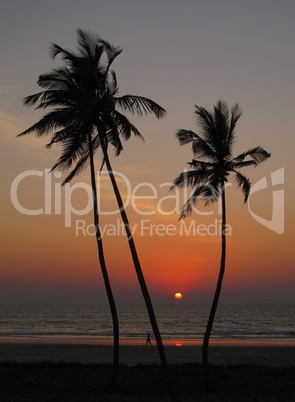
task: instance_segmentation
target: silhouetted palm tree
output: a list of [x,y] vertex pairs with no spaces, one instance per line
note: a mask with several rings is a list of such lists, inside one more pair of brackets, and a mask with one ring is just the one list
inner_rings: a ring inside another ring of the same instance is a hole
[[[122,199],[111,164],[108,152],[108,146],[110,142],[115,147],[117,157],[123,149],[120,137],[128,140],[132,133],[142,138],[140,132],[131,124],[129,120],[115,108],[118,107],[133,114],[141,115],[145,114],[152,113],[158,118],[162,118],[166,114],[165,110],[152,100],[144,97],[131,95],[117,96],[119,92],[115,73],[113,71],[111,79],[105,81],[105,87],[101,89],[102,100],[106,107],[99,116],[95,120],[97,135],[95,143],[95,147],[101,147],[103,155],[103,163],[105,163],[111,181],[125,229],[136,273],[146,306],[156,342],[164,374],[171,397],[174,398],[174,391],[168,373],[167,360],[160,332],[158,326],[152,303],[141,266],[138,256],[132,232]],[[83,164],[85,159],[83,157],[80,162]]]
[[[31,106],[39,102],[38,108],[59,107],[46,115],[37,123],[19,135],[23,135],[35,131],[39,136],[59,128],[54,134],[48,146],[52,146],[55,142],[63,145],[63,153],[53,169],[66,169],[75,166],[64,182],[71,180],[78,173],[90,162],[92,187],[94,196],[94,212],[97,231],[97,239],[100,259],[103,255],[101,238],[99,228],[93,154],[97,148],[101,147],[103,155],[103,161],[106,165],[116,197],[124,224],[136,272],[143,295],[156,341],[164,373],[170,392],[172,390],[168,375],[166,357],[160,333],[147,287],[137,254],[131,230],[112,168],[108,154],[108,144],[114,145],[117,156],[123,149],[121,138],[128,140],[132,134],[141,137],[140,133],[130,121],[115,108],[117,107],[139,115],[152,113],[159,118],[165,116],[165,110],[148,98],[132,95],[118,96],[118,89],[115,72],[110,71],[110,67],[115,58],[121,53],[122,49],[113,46],[99,38],[94,38],[82,31],[78,31],[79,54],[68,51],[55,44],[51,48],[53,58],[60,54],[67,65],[63,68],[53,70],[51,73],[40,76],[38,84],[46,89],[40,93],[26,98],[24,103]],[[116,334],[116,342],[120,338]]]
[[250,181],[240,172],[240,168],[257,165],[271,156],[260,146],[250,149],[234,158],[232,151],[235,136],[235,127],[242,113],[238,104],[234,105],[230,111],[225,101],[219,100],[214,108],[213,112],[196,105],[195,113],[201,130],[200,134],[184,129],[177,131],[177,137],[181,146],[192,142],[192,149],[194,156],[200,158],[189,163],[191,170],[180,174],[173,183],[173,187],[180,187],[188,186],[193,188],[192,194],[183,207],[180,219],[184,218],[192,212],[194,204],[200,201],[204,201],[206,205],[211,204],[221,197],[222,207],[222,243],[220,269],[215,293],[204,337],[202,355],[208,388],[211,383],[209,369],[208,354],[209,342],[220,295],[225,268],[226,256],[226,209],[225,184],[228,180],[228,176],[232,173],[236,182],[244,194],[244,200],[246,204],[250,191]]
[[[89,108],[89,104],[95,99],[97,89],[105,79],[110,63],[115,56],[120,50],[99,39],[94,40],[88,35],[79,30],[78,39],[80,50],[80,55],[65,51],[57,45],[51,45],[51,51],[53,58],[61,51],[66,65],[39,76],[38,85],[44,89],[43,91],[25,98],[24,105],[31,106],[38,104],[37,108],[45,109],[49,107],[55,107],[39,121],[18,136],[22,136],[34,132],[40,137],[53,132],[51,140],[47,146],[49,148],[55,143],[62,145],[62,155],[52,169],[68,170],[76,163],[74,170],[68,175],[63,184],[69,181],[75,176],[89,163],[93,198],[94,221],[99,260],[112,316],[114,344],[113,359],[113,369],[111,383],[111,387],[117,387],[119,364],[119,325],[117,311],[105,261],[102,238],[100,229],[94,160],[95,136],[94,126]],[[96,86],[93,85],[91,74],[96,78]],[[106,52],[107,46],[107,61],[101,59]],[[81,168],[81,157],[87,155]]]

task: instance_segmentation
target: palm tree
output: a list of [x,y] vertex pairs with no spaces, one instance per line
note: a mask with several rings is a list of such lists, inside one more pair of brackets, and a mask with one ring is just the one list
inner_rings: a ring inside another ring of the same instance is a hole
[[188,186],[192,188],[192,194],[183,207],[180,219],[184,218],[192,212],[194,204],[202,200],[207,206],[221,197],[222,209],[222,239],[220,269],[216,288],[204,337],[202,353],[203,363],[205,370],[207,385],[211,386],[208,357],[209,342],[220,295],[225,270],[226,254],[226,207],[225,184],[228,180],[228,176],[232,173],[236,182],[243,192],[245,204],[249,196],[251,184],[248,178],[238,171],[243,167],[256,166],[271,156],[260,146],[252,148],[234,158],[232,150],[235,139],[235,127],[242,113],[238,104],[233,105],[230,112],[227,105],[223,100],[219,100],[214,108],[213,112],[196,105],[195,113],[201,130],[201,135],[189,130],[180,129],[177,133],[177,137],[181,146],[192,142],[192,149],[194,156],[201,159],[194,159],[189,163],[191,170],[180,174],[173,183],[173,187],[181,187]]
[[[69,181],[81,171],[81,155],[87,154],[83,167],[89,162],[93,201],[93,211],[98,255],[112,317],[114,346],[113,353],[113,367],[110,387],[115,388],[118,382],[119,364],[119,326],[117,310],[107,270],[99,221],[98,205],[94,159],[94,128],[89,113],[87,102],[91,101],[96,89],[92,87],[92,82],[89,78],[89,74],[96,73],[97,87],[104,78],[107,68],[102,58],[108,47],[108,54],[107,64],[110,64],[115,55],[120,53],[119,49],[112,47],[107,43],[99,39],[94,40],[88,35],[78,30],[78,39],[81,55],[76,55],[70,52],[64,54],[65,66],[39,76],[38,85],[45,89],[41,92],[24,98],[24,105],[31,106],[38,104],[37,108],[45,109],[49,107],[55,107],[55,109],[46,114],[43,118],[18,136],[22,136],[34,132],[39,136],[46,135],[53,132],[51,140],[47,145],[48,149],[55,143],[61,143],[63,150],[61,157],[51,170],[58,168],[62,170],[68,170],[76,163],[75,169],[66,177],[63,184]],[[62,49],[56,45],[52,45],[51,50],[53,56]]]
[[[158,326],[152,303],[138,256],[132,232],[122,199],[112,167],[108,153],[108,144],[110,143],[115,147],[117,157],[123,149],[120,137],[121,136],[126,140],[130,139],[131,133],[142,138],[140,132],[131,124],[129,120],[116,109],[116,106],[131,113],[141,116],[144,114],[152,113],[159,119],[165,116],[165,110],[153,101],[147,98],[132,95],[118,96],[119,90],[115,73],[112,73],[112,80],[106,80],[104,91],[101,89],[102,98],[107,106],[102,114],[95,119],[96,123],[97,136],[95,144],[101,147],[103,155],[103,164],[105,163],[109,175],[125,229],[128,242],[134,266],[138,280],[143,296],[155,338],[164,375],[171,398],[174,400],[175,396],[168,372],[168,368],[166,356],[160,332]],[[81,159],[82,163],[84,159]]]
[[[158,118],[165,116],[165,110],[148,98],[132,95],[118,96],[118,87],[115,73],[109,70],[112,63],[122,50],[99,38],[94,38],[79,29],[78,34],[79,54],[68,51],[55,44],[51,46],[52,57],[56,57],[60,53],[65,62],[66,66],[39,77],[38,84],[46,90],[26,98],[24,104],[31,106],[39,102],[38,108],[59,107],[45,115],[39,122],[19,135],[24,135],[34,131],[40,136],[58,128],[47,147],[59,142],[63,147],[63,153],[52,169],[68,169],[75,165],[73,169],[63,182],[66,183],[81,171],[90,161],[91,175],[91,180],[93,191],[94,212],[99,250],[103,250],[99,228],[93,154],[100,146],[103,154],[103,164],[106,164],[124,224],[137,275],[146,305],[157,344],[165,378],[172,396],[172,389],[169,379],[166,357],[160,333],[147,287],[138,257],[134,241],[122,200],[113,172],[108,154],[108,144],[115,147],[116,155],[119,155],[123,148],[121,138],[128,140],[132,134],[142,138],[141,134],[129,120],[117,110],[116,106],[122,109],[139,115],[152,113]],[[117,333],[116,338],[117,344],[119,338]],[[106,57],[102,63],[102,56]],[[104,254],[100,251],[99,256]]]

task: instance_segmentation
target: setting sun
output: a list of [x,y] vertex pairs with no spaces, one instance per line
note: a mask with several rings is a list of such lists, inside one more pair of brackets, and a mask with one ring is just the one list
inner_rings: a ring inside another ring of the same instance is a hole
[[182,294],[178,292],[177,293],[176,292],[174,296],[176,300],[178,300],[182,299]]

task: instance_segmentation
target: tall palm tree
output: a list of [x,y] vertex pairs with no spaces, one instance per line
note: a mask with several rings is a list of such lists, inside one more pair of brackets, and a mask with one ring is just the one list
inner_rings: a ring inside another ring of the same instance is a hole
[[[115,148],[117,157],[123,149],[122,143],[120,137],[126,140],[129,139],[132,133],[141,138],[143,138],[140,133],[123,114],[118,111],[116,107],[134,114],[141,116],[144,114],[152,113],[159,119],[163,117],[166,113],[164,109],[153,101],[145,97],[130,95],[118,96],[119,90],[115,73],[112,72],[111,79],[105,80],[104,88],[100,87],[101,100],[106,106],[102,113],[94,117],[97,135],[95,139],[95,147],[101,147],[103,155],[103,162],[106,166],[112,185],[125,229],[128,242],[135,270],[145,303],[155,338],[164,375],[170,394],[173,400],[175,396],[168,372],[167,361],[162,339],[158,326],[152,303],[137,252],[132,232],[122,199],[111,164],[108,152],[108,146],[110,142]],[[88,155],[84,155],[80,161],[82,166]]]
[[[140,133],[123,114],[117,110],[116,106],[122,109],[139,115],[152,113],[158,118],[165,116],[165,110],[148,98],[132,95],[118,96],[118,88],[115,73],[109,69],[117,56],[122,52],[122,48],[116,48],[105,41],[79,30],[78,35],[79,53],[70,52],[55,44],[50,47],[53,58],[60,54],[65,62],[65,67],[53,71],[40,77],[38,83],[45,90],[39,93],[26,98],[25,105],[32,106],[39,102],[38,108],[56,107],[56,109],[48,113],[39,122],[19,135],[24,135],[34,131],[39,135],[43,135],[58,128],[59,130],[54,133],[48,147],[56,143],[61,143],[63,150],[62,155],[52,169],[69,169],[74,165],[73,169],[65,179],[64,184],[69,181],[90,163],[93,194],[95,224],[100,259],[103,255],[102,250],[102,241],[99,228],[93,154],[100,146],[103,154],[103,162],[107,167],[123,220],[135,267],[154,333],[164,373],[170,392],[172,388],[169,380],[165,353],[160,333],[147,287],[137,254],[131,230],[118,187],[112,169],[108,153],[109,144],[115,147],[116,155],[119,155],[123,148],[121,138],[128,140],[133,134],[142,138]],[[116,344],[120,335],[116,334]],[[116,347],[116,357],[118,352]]]
[[177,133],[177,137],[181,146],[192,142],[192,149],[194,156],[202,159],[194,159],[189,163],[191,170],[180,174],[173,183],[173,187],[181,187],[188,186],[193,189],[190,197],[183,207],[180,219],[184,218],[192,212],[194,204],[202,200],[207,206],[221,197],[222,209],[222,236],[220,269],[216,288],[204,337],[202,353],[202,357],[206,375],[207,385],[211,386],[208,357],[209,342],[220,295],[225,270],[226,256],[226,203],[225,184],[228,180],[229,175],[233,174],[235,181],[241,189],[246,203],[250,192],[251,182],[239,171],[243,167],[256,166],[271,156],[260,146],[252,148],[236,157],[233,156],[232,150],[235,139],[235,130],[237,122],[242,113],[238,104],[234,105],[230,111],[227,105],[223,100],[219,100],[214,108],[213,112],[196,105],[195,112],[201,133],[197,134],[190,130],[181,129]]
[[[88,158],[84,162],[84,166],[89,163],[93,200],[93,211],[98,255],[112,317],[114,346],[113,355],[113,368],[110,386],[115,388],[118,382],[119,364],[119,324],[117,310],[106,265],[99,220],[97,191],[94,158],[94,127],[90,117],[87,105],[95,94],[96,88],[92,86],[92,82],[89,78],[90,74],[95,74],[97,88],[104,79],[107,68],[102,57],[106,52],[104,47],[108,47],[108,64],[112,63],[112,58],[121,51],[98,39],[94,40],[88,35],[79,30],[78,39],[81,55],[68,52],[72,59],[64,57],[66,66],[51,71],[39,77],[38,84],[41,88],[46,88],[41,92],[24,98],[24,105],[31,106],[38,104],[37,108],[45,109],[49,107],[55,107],[55,109],[49,112],[39,121],[18,136],[21,136],[35,132],[39,137],[53,132],[51,140],[47,145],[48,149],[55,143],[62,145],[62,155],[52,169],[68,170],[76,163],[75,169],[66,177],[63,184],[69,181],[80,172],[80,157],[86,153]],[[54,58],[58,50],[62,50],[56,45],[52,45],[51,52]]]

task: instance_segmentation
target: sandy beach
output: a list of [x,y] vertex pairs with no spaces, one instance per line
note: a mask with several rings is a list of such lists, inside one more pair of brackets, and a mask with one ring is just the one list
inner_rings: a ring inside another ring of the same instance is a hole
[[[123,402],[166,402],[170,401],[163,378],[156,345],[148,346],[137,344],[123,344],[120,348],[120,390],[115,393],[108,391],[106,387],[110,378],[112,364],[112,344],[83,344],[47,343],[27,341],[22,343],[14,341],[9,343],[0,342],[0,370],[3,381],[0,389],[5,401],[19,400],[28,401],[92,402],[96,401]],[[209,354],[214,374],[214,392],[208,394],[204,386],[202,365],[192,364],[201,362],[201,353],[202,349],[200,345],[186,345],[178,346],[170,344],[165,346],[166,354],[174,385],[181,402],[190,402],[196,400],[200,402],[247,402],[260,401],[277,402],[282,401],[293,402],[295,395],[294,382],[295,346],[245,345],[212,345]]]
[[[112,345],[72,344],[21,343],[13,343],[0,343],[0,361],[36,362],[41,361],[62,362],[70,362],[108,364],[112,363]],[[256,344],[253,346],[245,345],[243,346],[239,345],[215,345],[211,346],[209,354],[211,363],[219,365],[248,364],[262,366],[287,367],[295,367],[295,347],[291,346],[260,346]],[[140,364],[160,363],[159,358],[155,344],[151,346],[139,345],[125,345],[120,346],[120,362],[131,367]],[[181,346],[169,345],[165,347],[168,363],[172,364],[179,363],[192,363],[201,362],[201,345],[195,346],[189,345]]]

